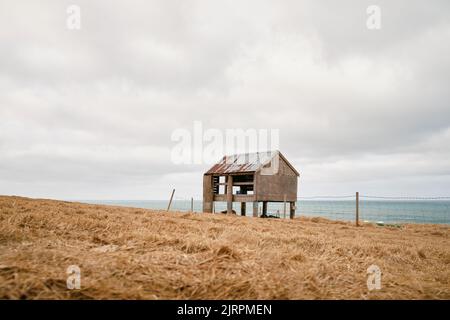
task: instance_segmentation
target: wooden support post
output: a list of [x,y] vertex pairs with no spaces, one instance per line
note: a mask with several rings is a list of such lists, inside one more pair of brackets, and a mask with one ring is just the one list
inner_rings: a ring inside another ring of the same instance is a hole
[[262,211],[262,215],[265,216],[267,215],[267,201],[263,201]]
[[227,214],[231,214],[233,209],[232,203],[233,191],[233,178],[230,174],[228,177],[227,175]]
[[295,215],[295,202],[290,202],[290,219],[294,219]]
[[169,202],[167,210],[168,212],[170,209],[171,205],[175,191],[175,189],[173,189]]
[[356,192],[356,226],[359,226],[359,192]]
[[191,199],[191,212],[194,212],[194,201],[192,196]]
[[285,220],[286,218],[286,194],[284,195],[283,210],[283,216]]
[[246,202],[241,202],[241,216],[246,216]]
[[258,217],[258,203],[259,202],[255,201],[253,203],[253,217]]
[[210,175],[204,175],[203,180],[203,206],[202,211],[204,212],[211,213],[213,210],[213,202],[214,198],[213,187],[213,177]]

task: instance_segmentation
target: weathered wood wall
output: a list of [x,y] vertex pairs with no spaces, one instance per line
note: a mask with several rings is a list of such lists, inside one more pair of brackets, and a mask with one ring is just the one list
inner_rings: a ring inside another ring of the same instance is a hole
[[256,173],[255,180],[257,182],[255,186],[256,200],[259,201],[280,201],[280,202],[284,201],[284,195],[286,195],[286,201],[291,202],[297,200],[297,188],[298,178],[296,174],[286,162],[280,157],[278,172],[274,175],[264,175],[259,172]]

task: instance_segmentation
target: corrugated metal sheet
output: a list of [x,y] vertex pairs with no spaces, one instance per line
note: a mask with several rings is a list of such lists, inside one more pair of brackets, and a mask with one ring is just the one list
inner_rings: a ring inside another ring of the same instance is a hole
[[245,172],[253,172],[257,170],[269,162],[279,151],[269,151],[267,152],[263,152],[240,154],[236,155],[226,156],[218,163],[216,164],[207,171],[206,174],[223,174]]

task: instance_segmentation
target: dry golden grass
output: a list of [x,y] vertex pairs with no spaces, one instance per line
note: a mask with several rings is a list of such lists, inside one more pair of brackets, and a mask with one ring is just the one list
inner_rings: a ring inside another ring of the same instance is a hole
[[[391,228],[368,225],[356,227],[349,223],[334,222],[319,218],[307,219],[303,218],[290,221],[207,214],[171,213],[150,210],[0,196],[0,299],[65,299],[69,298],[120,299],[392,299],[450,299],[450,227],[442,225],[406,225],[401,228]],[[382,269],[382,290],[369,292],[366,283],[368,266],[377,264]],[[81,267],[81,290],[67,290],[66,285],[66,267],[74,264]]]

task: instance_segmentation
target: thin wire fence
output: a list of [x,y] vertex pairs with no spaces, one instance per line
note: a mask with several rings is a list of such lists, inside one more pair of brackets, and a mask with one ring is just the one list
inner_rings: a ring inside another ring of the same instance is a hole
[[360,195],[360,220],[368,222],[375,222],[379,224],[400,223],[425,223],[450,224],[450,197],[418,197],[402,196],[398,197],[390,196],[382,196]]
[[[370,222],[381,224],[410,223],[427,223],[450,224],[450,197],[441,196],[427,197],[359,195],[359,223]],[[355,195],[323,195],[319,196],[297,197],[295,216],[320,217],[334,220],[351,221],[356,221],[356,199]],[[175,196],[170,209],[172,211],[187,211],[202,212],[202,201],[193,199],[199,199],[201,195],[196,195],[192,197],[180,196]],[[274,203],[268,202],[268,215],[281,218],[289,218],[289,203],[286,204],[286,210],[283,203]],[[214,212],[218,212],[226,211],[226,202],[214,202]],[[252,203],[246,203],[246,209],[247,215],[251,216],[253,208]],[[233,210],[239,215],[241,210],[240,203],[233,203]],[[258,213],[261,214],[263,205],[259,202],[258,209]]]
[[346,220],[350,221],[355,219],[355,195],[329,196],[322,196],[300,197],[297,198],[296,212],[296,216],[322,217],[334,220]]
[[[400,196],[387,196],[367,195],[363,194],[359,196],[358,208],[359,223],[369,222],[381,224],[416,223],[450,224],[450,197],[444,196],[422,197]],[[297,197],[295,217],[323,217],[329,219],[356,222],[356,195],[325,195],[321,196]],[[189,196],[175,194],[169,211],[202,212],[203,207],[200,195],[196,194]],[[126,200],[124,201],[95,201],[91,203],[97,203],[154,209],[167,211],[169,200],[150,200],[138,201]],[[289,218],[289,203],[274,203],[269,202],[267,208],[267,214],[272,217]],[[214,202],[213,209],[215,213],[226,211],[227,207],[226,202]],[[246,203],[247,216],[253,216],[253,203]],[[237,214],[241,214],[241,204],[234,202],[233,209]],[[262,203],[258,203],[258,215],[262,214]]]

